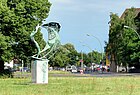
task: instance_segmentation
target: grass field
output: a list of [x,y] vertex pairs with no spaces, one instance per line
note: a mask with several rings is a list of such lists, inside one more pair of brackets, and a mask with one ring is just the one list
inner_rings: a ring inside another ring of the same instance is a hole
[[32,84],[30,78],[23,78],[4,79],[0,79],[0,95],[140,95],[140,77],[106,77],[102,78],[92,77],[51,77],[53,76],[49,77],[49,83],[47,84]]

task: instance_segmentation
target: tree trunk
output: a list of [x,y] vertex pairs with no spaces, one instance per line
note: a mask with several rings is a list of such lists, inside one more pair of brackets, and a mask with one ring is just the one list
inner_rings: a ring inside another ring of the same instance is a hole
[[128,66],[126,64],[125,68],[126,70],[126,74],[128,72],[128,68],[127,70]]
[[117,66],[114,60],[112,60],[110,66],[110,71],[112,72],[116,72],[117,70],[116,71],[117,67]]
[[1,74],[4,70],[4,61],[1,61],[0,59],[0,72]]

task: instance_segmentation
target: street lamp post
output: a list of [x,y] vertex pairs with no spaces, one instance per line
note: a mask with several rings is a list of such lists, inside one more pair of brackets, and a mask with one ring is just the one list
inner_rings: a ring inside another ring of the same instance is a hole
[[137,35],[139,38],[140,40],[140,35],[138,34],[136,30],[128,26],[124,25],[124,28],[130,29],[134,31]]
[[[82,75],[84,70],[83,57],[83,53],[81,49],[81,61],[80,59],[81,65],[81,70],[80,71]],[[91,54],[91,63],[92,61],[92,52]],[[91,49],[91,48],[87,46],[87,47]],[[87,45],[82,45],[85,46]]]
[[96,38],[99,43],[101,48],[102,59],[100,60],[103,60],[103,52],[102,45],[99,39],[100,38],[98,38],[95,36],[88,34],[87,35],[87,36],[91,36],[95,38],[95,40]]
[[91,50],[91,64],[92,62],[92,49],[86,44],[81,41],[79,42],[84,44],[82,45],[85,46]]
[[92,63],[92,50],[88,45],[84,44],[82,45],[88,47],[91,51],[91,65]]
[[84,67],[83,64],[83,52],[81,50],[81,67],[82,71]]

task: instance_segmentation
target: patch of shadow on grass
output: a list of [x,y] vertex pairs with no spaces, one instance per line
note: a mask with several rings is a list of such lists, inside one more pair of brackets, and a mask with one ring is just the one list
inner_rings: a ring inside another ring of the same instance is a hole
[[107,91],[111,91],[111,88],[110,87],[106,87],[105,91],[106,90]]
[[30,85],[32,83],[30,82],[24,83],[20,82],[22,83],[13,83],[14,85],[23,86]]

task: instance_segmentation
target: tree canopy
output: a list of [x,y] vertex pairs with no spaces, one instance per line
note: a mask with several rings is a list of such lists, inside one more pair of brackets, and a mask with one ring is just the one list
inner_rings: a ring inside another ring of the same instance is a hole
[[[108,53],[107,57],[108,56],[110,55],[111,57],[110,61],[115,61],[115,64],[119,64],[117,65],[123,64],[125,66],[129,65],[130,66],[134,66],[139,64],[140,54],[140,40],[138,36],[137,37],[136,32],[140,34],[139,28],[140,22],[139,15],[136,15],[136,11],[135,8],[132,8],[125,12],[125,16],[122,18],[121,19],[118,15],[111,13],[110,18],[111,19],[110,24],[109,37],[109,41],[106,48],[106,52]],[[129,27],[131,28],[126,28],[126,26]]]
[[[0,53],[0,63],[5,61],[9,61],[14,58],[16,58],[24,61],[25,62],[29,61],[29,57],[35,54],[36,54],[37,51],[35,46],[33,42],[31,41],[30,36],[31,32],[34,30],[38,23],[42,25],[42,21],[48,17],[51,5],[49,1],[47,0],[0,0]],[[79,64],[79,60],[81,59],[81,53],[78,53],[75,49],[74,45],[68,43],[64,45],[63,45],[59,48],[57,53],[50,59],[50,65],[54,66],[58,66],[63,67],[67,65],[68,64],[74,65]],[[41,48],[42,49],[45,45],[46,44],[44,40],[40,31],[40,29],[35,36],[36,41],[38,42]],[[85,59],[85,64],[87,64],[91,61],[88,54],[83,54]],[[99,58],[94,58],[97,59]]]
[[[34,30],[38,23],[40,23],[41,24],[43,20],[47,18],[49,13],[51,4],[47,1],[49,0],[1,0],[0,3],[0,41],[1,39],[0,44],[1,51],[0,60],[3,61],[8,61],[13,58],[16,57],[23,60],[27,61],[28,57],[32,55],[36,52],[36,49],[34,43],[31,42],[30,37],[30,33]],[[42,47],[45,45],[45,41],[41,38],[43,38],[41,32],[38,32],[35,39],[37,39],[37,40],[41,47]],[[14,44],[15,43],[17,44]]]

